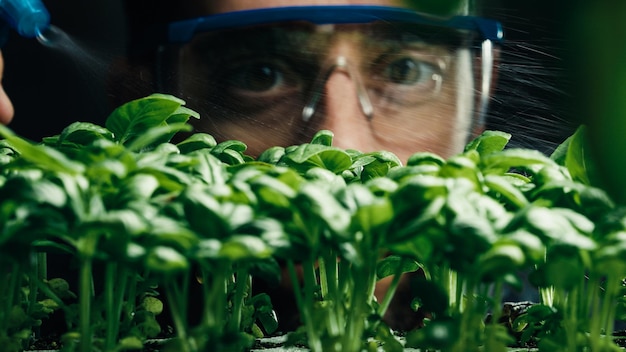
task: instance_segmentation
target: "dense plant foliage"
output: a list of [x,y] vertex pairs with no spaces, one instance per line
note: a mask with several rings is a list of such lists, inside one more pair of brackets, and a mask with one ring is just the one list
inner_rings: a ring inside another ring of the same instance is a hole
[[[517,341],[513,334],[518,332],[522,342],[533,340],[544,351],[605,351],[617,348],[611,337],[614,321],[622,318],[624,297],[622,280],[626,275],[626,213],[596,185],[585,147],[583,127],[549,157],[533,150],[505,149],[511,135],[490,130],[467,145],[464,152],[445,160],[431,153],[415,153],[404,166],[396,156],[386,151],[364,153],[332,147],[332,132],[320,131],[308,144],[270,148],[257,158],[247,157],[243,141],[216,142],[209,134],[195,133],[179,143],[170,142],[176,133],[190,130],[187,119],[199,117],[175,97],[156,94],[123,105],[113,112],[104,126],[78,122],[39,143],[28,142],[2,126],[0,152],[0,297],[0,343],[11,351],[21,351],[49,313],[63,310],[68,332],[62,337],[63,351],[115,351],[137,349],[162,330],[155,317],[165,308],[171,315],[176,335],[162,349],[175,351],[244,350],[251,347],[255,338],[275,331],[277,323],[267,294],[252,295],[252,275],[279,278],[279,262],[286,263],[303,326],[288,341],[303,341],[314,351],[401,350],[406,347],[451,351],[502,351]],[[423,270],[412,306],[430,312],[423,328],[408,332],[400,341],[382,320],[402,274]],[[528,272],[543,299],[512,323],[513,332],[500,323],[504,287],[520,288],[519,272]],[[63,280],[46,278],[46,254],[64,252],[78,263],[76,297]],[[373,295],[376,281],[392,275],[390,291],[379,303]],[[202,282],[202,302],[188,302],[189,285],[195,280]],[[191,303],[203,312],[197,325],[187,318]]]

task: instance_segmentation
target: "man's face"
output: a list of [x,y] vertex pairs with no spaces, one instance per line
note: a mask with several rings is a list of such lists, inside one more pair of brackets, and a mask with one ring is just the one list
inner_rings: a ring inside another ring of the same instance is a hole
[[[198,36],[180,51],[177,69],[179,94],[191,108],[200,112],[202,118],[195,123],[198,130],[212,134],[219,140],[236,139],[248,144],[248,154],[255,155],[272,146],[285,146],[308,142],[317,131],[324,129],[334,132],[333,144],[338,147],[366,152],[382,150],[393,152],[404,161],[416,151],[430,151],[446,157],[461,151],[468,138],[472,117],[474,94],[470,55],[468,51],[437,44],[426,43],[402,32],[402,40],[392,37],[389,26],[333,25],[316,27],[293,23],[282,26]],[[212,0],[192,9],[196,16],[276,6],[359,4],[401,6],[401,1],[356,1],[232,0],[218,1]],[[302,114],[307,106],[312,108],[310,114]]]

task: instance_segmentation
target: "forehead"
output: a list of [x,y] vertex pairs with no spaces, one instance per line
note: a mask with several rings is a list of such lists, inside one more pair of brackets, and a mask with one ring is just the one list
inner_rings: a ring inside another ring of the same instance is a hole
[[354,4],[371,5],[396,6],[402,6],[403,0],[204,0],[206,1],[195,1],[199,7],[196,11],[201,11],[209,14],[252,9],[268,7],[289,6],[316,5],[350,5]]

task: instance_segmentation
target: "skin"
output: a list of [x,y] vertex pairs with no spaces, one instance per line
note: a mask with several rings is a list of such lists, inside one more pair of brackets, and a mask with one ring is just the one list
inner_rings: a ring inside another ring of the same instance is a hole
[[[14,109],[12,103],[10,99],[6,93],[2,85],[0,83],[0,123],[5,125],[10,123],[13,117],[14,113]],[[0,52],[0,82],[4,71],[4,61],[2,56]]]
[[[450,76],[446,78],[437,102],[419,108],[416,112],[420,118],[413,126],[391,126],[385,130],[373,128],[361,110],[357,98],[355,80],[344,70],[335,70],[326,81],[324,98],[319,105],[316,114],[304,128],[301,121],[294,117],[287,121],[280,113],[274,115],[274,119],[264,124],[244,119],[211,119],[211,114],[203,111],[202,89],[193,86],[193,80],[188,77],[198,77],[187,64],[180,67],[179,71],[190,70],[179,82],[182,87],[181,96],[185,97],[189,107],[198,110],[204,118],[196,123],[198,130],[213,134],[218,140],[233,139],[244,141],[248,146],[247,153],[254,156],[271,146],[299,144],[309,142],[314,132],[324,129],[334,132],[334,146],[345,149],[356,149],[363,152],[384,150],[393,152],[404,162],[414,153],[420,151],[429,151],[444,157],[448,157],[461,151],[471,135],[470,128],[472,101],[468,97],[463,111],[458,109],[456,63],[452,62],[448,69]],[[329,0],[308,1],[304,0],[216,0],[212,1],[190,1],[185,7],[189,17],[276,6],[360,4],[394,6],[402,6],[402,1],[384,0],[361,1]],[[348,37],[338,41],[332,49],[332,55],[336,57],[340,56],[353,57],[354,46]],[[257,131],[268,131],[267,127],[277,123],[293,125],[292,131],[273,131],[262,134]],[[471,86],[464,82],[465,86],[458,90],[471,91]],[[471,81],[471,75],[469,74],[463,79]],[[277,120],[279,115],[282,120]]]

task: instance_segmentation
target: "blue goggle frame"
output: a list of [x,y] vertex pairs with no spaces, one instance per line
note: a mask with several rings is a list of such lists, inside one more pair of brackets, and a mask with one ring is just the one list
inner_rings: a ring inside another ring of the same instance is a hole
[[312,6],[296,6],[265,8],[232,12],[212,15],[204,17],[170,23],[167,28],[167,40],[171,43],[182,43],[189,42],[196,33],[289,21],[307,21],[318,25],[329,24],[366,23],[380,21],[397,22],[439,26],[456,29],[472,31],[479,34],[482,40],[488,40],[494,43],[501,43],[503,39],[503,32],[501,24],[495,20],[474,16],[455,16],[448,18],[440,18],[422,14],[409,9],[396,7],[364,5],[316,5]]

